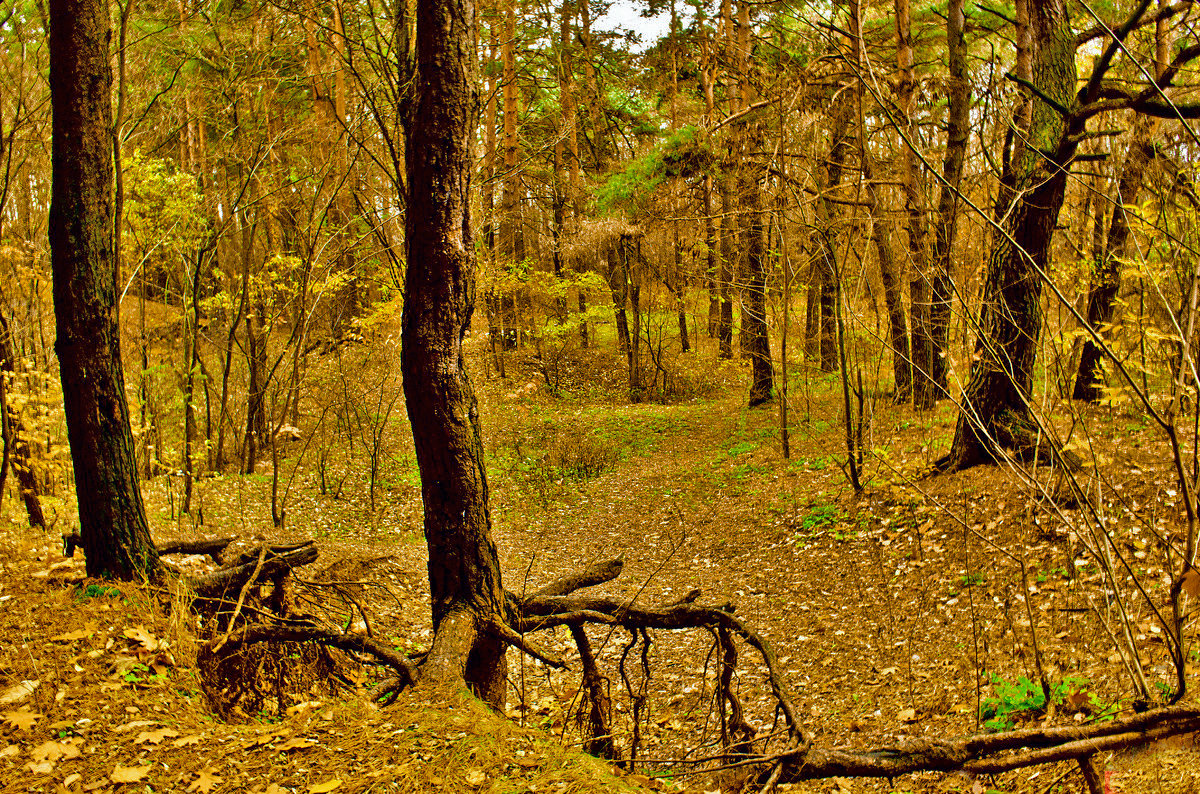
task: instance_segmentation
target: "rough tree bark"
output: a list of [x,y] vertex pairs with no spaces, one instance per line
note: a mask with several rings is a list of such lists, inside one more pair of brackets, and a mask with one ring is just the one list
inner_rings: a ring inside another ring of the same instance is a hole
[[973,363],[950,454],[938,463],[943,469],[958,470],[997,459],[1003,448],[1022,458],[1035,453],[1037,440],[1028,403],[1042,321],[1041,296],[1053,233],[1064,197],[1067,178],[1084,120],[1070,112],[1077,107],[1075,41],[1063,0],[1031,0],[1029,7],[1030,28],[1036,51],[1032,63],[1032,84],[1039,98],[1034,102],[1027,139],[1014,158],[1015,198],[994,241],[990,257]]
[[52,115],[52,182],[49,233],[57,330],[56,351],[59,359],[69,442],[73,458],[82,542],[88,576],[150,581],[161,576],[160,562],[147,525],[137,475],[119,344],[117,285],[113,244],[113,196],[111,74],[109,55],[110,24],[107,0],[50,0],[49,7],[50,80]]
[[474,42],[475,8],[473,0],[422,0],[417,4],[414,99],[409,109],[406,154],[409,185],[406,219],[407,260],[401,358],[404,390],[422,484],[434,637],[422,674],[435,681],[465,681],[489,705],[502,706],[505,694],[505,643],[498,638],[495,626],[503,623],[501,574],[492,534],[477,402],[465,369],[463,344],[475,298],[475,258],[470,226],[470,179],[473,163],[470,143],[478,111]]

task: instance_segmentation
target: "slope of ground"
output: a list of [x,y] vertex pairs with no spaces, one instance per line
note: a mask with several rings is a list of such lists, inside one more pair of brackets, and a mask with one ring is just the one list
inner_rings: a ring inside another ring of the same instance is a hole
[[[669,602],[699,588],[703,603],[730,603],[772,643],[805,728],[821,743],[871,748],[905,737],[958,735],[980,730],[985,717],[1010,725],[1100,719],[1132,709],[1131,666],[1112,639],[1118,616],[1131,627],[1138,672],[1155,692],[1172,681],[1151,607],[1166,600],[1168,547],[1182,528],[1167,457],[1133,415],[1113,410],[1090,417],[1108,429],[1092,505],[1149,598],[1130,595],[1131,581],[1110,587],[1089,548],[1088,510],[1065,506],[1057,473],[986,468],[938,478],[924,475],[953,432],[953,406],[923,416],[878,399],[863,406],[864,490],[856,495],[847,483],[837,380],[800,369],[794,379],[791,459],[780,455],[776,409],[744,410],[741,366],[693,358],[697,397],[672,404],[626,404],[614,388],[551,398],[516,356],[509,367],[526,379],[480,381],[496,532],[508,588],[523,593],[596,560],[624,557],[624,574],[601,590],[647,603]],[[342,790],[590,790],[624,784],[546,741],[578,744],[578,671],[554,672],[512,653],[509,722],[501,722],[457,700],[453,710],[405,701],[379,710],[360,701],[367,678],[280,684],[273,698],[239,704],[229,725],[211,719],[191,662],[194,628],[151,595],[80,589],[73,565],[59,565],[48,540],[14,526],[8,532],[0,581],[6,647],[0,663],[0,691],[39,681],[28,697],[0,706],[3,776],[25,775],[17,785],[52,790],[74,774],[67,791],[112,789],[118,768],[159,790],[319,790],[337,779]],[[299,596],[332,622],[349,625],[363,603],[375,631],[403,650],[419,650],[430,636],[418,491],[402,421],[392,425],[373,510],[367,492],[363,453],[336,449],[319,467],[307,442],[284,455],[275,489],[287,511],[283,530],[271,526],[272,472],[204,479],[197,486],[198,511],[178,515],[179,482],[159,476],[145,489],[156,538],[220,535],[318,540],[322,557],[300,579]],[[638,765],[662,787],[734,791],[747,781],[732,771],[714,775],[691,761],[714,754],[720,727],[713,696],[717,666],[708,632],[656,632],[647,648],[621,630],[590,632],[610,685],[618,747],[627,755],[637,737]],[[1078,768],[1066,764],[987,779],[933,775],[894,781],[829,781],[794,786],[797,791],[1082,791]],[[1188,739],[1167,746],[1100,760],[1110,791],[1196,791],[1200,781]],[[743,649],[736,683],[749,720],[762,737],[779,729],[758,659]],[[1026,708],[1022,679],[1037,681],[1039,664],[1055,694],[1047,708]],[[613,372],[617,363],[596,354],[566,381],[592,382],[586,367]],[[536,641],[572,659],[571,637],[562,631]],[[344,479],[342,488],[318,487],[331,471]]]

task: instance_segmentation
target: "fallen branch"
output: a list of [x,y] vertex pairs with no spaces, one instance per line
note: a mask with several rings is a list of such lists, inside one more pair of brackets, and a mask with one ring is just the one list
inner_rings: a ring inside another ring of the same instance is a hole
[[313,541],[305,544],[269,547],[261,568],[258,564],[259,550],[255,550],[252,555],[242,554],[234,565],[203,576],[189,578],[187,582],[197,597],[205,599],[223,599],[227,593],[240,590],[249,581],[259,582],[274,579],[294,568],[309,564],[317,559],[318,551]]
[[1026,767],[1064,761],[1078,761],[1095,753],[1122,749],[1174,735],[1200,730],[1200,707],[1167,707],[1100,723],[1022,730],[986,735],[973,735],[950,740],[918,739],[868,751],[810,746],[757,760],[761,763],[782,762],[785,768],[779,780],[786,782],[834,777],[893,777],[924,771],[964,771],[976,774],[996,774]]
[[220,538],[204,539],[187,541],[183,540],[174,541],[159,545],[158,550],[160,555],[179,554],[207,554],[217,565],[222,563],[221,555],[228,546],[235,541],[235,537]]

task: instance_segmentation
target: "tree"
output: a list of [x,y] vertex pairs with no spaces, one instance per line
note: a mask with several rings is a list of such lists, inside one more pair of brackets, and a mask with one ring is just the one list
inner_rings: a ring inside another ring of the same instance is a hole
[[[974,360],[950,453],[938,465],[957,470],[994,459],[1007,450],[1024,459],[1039,454],[1038,437],[1029,403],[1042,320],[1041,295],[1048,275],[1052,237],[1064,199],[1068,177],[1090,118],[1105,111],[1129,108],[1164,118],[1199,112],[1158,99],[1183,65],[1200,56],[1200,47],[1183,48],[1155,82],[1135,94],[1105,77],[1126,36],[1142,23],[1151,0],[1143,0],[1114,34],[1082,88],[1076,90],[1076,50],[1092,33],[1074,34],[1062,0],[1030,0],[1029,25],[1034,51],[1030,81],[1015,73],[1011,78],[1035,95],[1027,133],[1013,159],[1013,192],[1003,225],[998,227],[990,256]],[[1002,191],[1000,203],[1010,200]]]
[[81,537],[89,576],[152,580],[161,574],[158,554],[151,539],[140,494],[121,363],[113,227],[112,127],[109,10],[107,0],[50,0],[49,9],[50,78],[52,113],[52,185],[49,228],[57,334],[56,349],[60,366],[68,434],[74,467]]
[[416,16],[414,96],[409,112],[406,158],[409,179],[406,221],[407,264],[402,332],[403,384],[422,484],[434,637],[422,674],[436,680],[466,680],[486,703],[501,706],[505,695],[504,643],[497,637],[504,600],[496,548],[491,538],[487,480],[476,399],[465,368],[463,344],[476,296],[474,247],[470,226],[471,138],[478,113],[473,32],[475,12],[474,0],[419,0]]

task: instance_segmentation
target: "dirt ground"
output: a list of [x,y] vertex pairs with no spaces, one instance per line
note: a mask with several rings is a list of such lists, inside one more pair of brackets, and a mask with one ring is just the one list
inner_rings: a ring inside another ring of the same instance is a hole
[[[864,489],[856,494],[848,485],[836,380],[800,370],[793,382],[790,460],[780,454],[777,405],[749,412],[742,405],[746,375],[739,365],[696,361],[697,395],[672,404],[627,404],[607,390],[570,389],[551,398],[516,358],[508,380],[479,378],[496,533],[507,588],[521,594],[597,560],[623,557],[624,573],[600,591],[653,604],[672,601],[697,588],[704,604],[730,603],[772,644],[805,729],[822,744],[870,749],[905,737],[961,735],[987,729],[987,718],[1013,726],[1089,721],[1133,710],[1136,676],[1155,694],[1174,680],[1152,606],[1162,606],[1170,583],[1167,551],[1183,527],[1167,454],[1134,413],[1102,408],[1090,416],[1097,467],[1083,504],[1066,499],[1059,472],[985,467],[954,475],[929,476],[929,465],[948,445],[955,415],[952,404],[923,415],[880,399],[864,406]],[[257,687],[215,686],[202,679],[197,653],[205,637],[183,593],[149,591],[84,580],[81,561],[62,558],[58,525],[46,534],[29,532],[7,498],[0,555],[0,791],[243,791],[276,792],[455,791],[740,790],[746,779],[693,761],[716,753],[713,638],[705,632],[657,632],[646,650],[622,630],[591,634],[611,687],[618,746],[630,752],[635,701],[640,705],[636,769],[623,771],[578,753],[578,671],[555,672],[510,651],[510,708],[502,719],[455,693],[381,707],[363,701],[375,671],[343,656],[287,647],[285,661],[248,653],[243,666]],[[288,518],[282,533],[270,524],[270,474],[203,479],[192,516],[178,515],[179,483],[161,475],[146,487],[149,514],[157,540],[228,535],[276,540],[317,539],[321,558],[298,576],[298,598],[310,613],[349,627],[361,602],[375,632],[406,652],[421,649],[430,635],[419,500],[404,423],[396,420],[374,510],[369,504],[360,457],[331,458],[318,473],[315,446],[293,449],[280,465]],[[808,792],[1072,792],[1086,790],[1077,767],[1063,764],[977,779],[960,775],[914,776],[893,781],[829,780],[780,788]],[[1097,760],[1109,792],[1200,792],[1200,759],[1189,736]],[[779,732],[759,658],[742,648],[737,685],[751,723],[762,737]],[[1095,556],[1097,525],[1109,528],[1110,554],[1128,562],[1127,577],[1107,576]],[[1022,708],[1023,680],[1038,681],[1038,660],[1055,695],[1043,708]],[[572,660],[570,635],[538,635],[539,644]],[[185,573],[212,567],[205,558],[174,559]],[[1118,639],[1117,625],[1130,625],[1135,664]],[[317,486],[331,471],[344,478],[339,494]],[[581,363],[598,371],[614,362]]]

